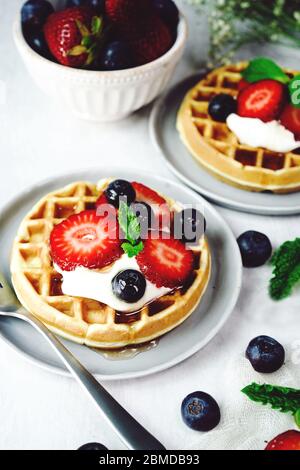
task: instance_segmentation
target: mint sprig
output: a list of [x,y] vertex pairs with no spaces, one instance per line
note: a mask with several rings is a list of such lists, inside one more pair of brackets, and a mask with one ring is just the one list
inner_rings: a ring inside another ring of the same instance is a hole
[[136,256],[143,250],[144,246],[143,242],[139,239],[141,234],[141,229],[139,220],[136,215],[124,201],[120,201],[118,217],[119,224],[122,230],[127,241],[121,245],[123,250],[128,256],[130,258]]
[[278,81],[284,84],[289,84],[290,79],[280,67],[272,60],[268,58],[263,57],[259,57],[250,61],[248,67],[242,72],[242,76],[247,82],[252,83],[262,80],[266,79],[270,79]]
[[261,385],[254,382],[240,391],[243,393],[252,401],[260,403],[264,405],[270,405],[272,409],[277,410],[284,413],[291,413],[294,415],[296,415],[300,409],[300,390],[291,388],[278,386],[267,384],[263,384]]
[[293,288],[300,280],[300,238],[297,238],[292,241],[287,241],[280,246],[275,252],[271,260],[273,267],[273,276],[270,281],[269,286],[269,294],[273,300],[281,300],[290,296]]

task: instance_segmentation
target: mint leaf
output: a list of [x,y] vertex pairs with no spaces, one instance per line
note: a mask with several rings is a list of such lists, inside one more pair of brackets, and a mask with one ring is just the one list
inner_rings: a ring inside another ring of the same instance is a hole
[[270,281],[269,286],[269,294],[273,300],[281,300],[291,295],[293,287],[300,281],[300,238],[297,238],[293,241],[288,241],[282,244],[275,252],[271,260],[273,267],[273,276]]
[[300,409],[298,409],[294,415],[295,424],[299,427],[297,428],[300,428]]
[[128,256],[130,258],[131,258],[138,255],[144,248],[144,245],[142,241],[141,241],[136,245],[134,246],[128,242],[125,242],[121,245],[123,250]]
[[119,217],[118,215],[119,224],[125,235],[125,238],[133,245],[135,245],[140,236],[141,231],[140,228],[140,224],[138,219],[134,212],[130,208],[124,201],[120,201],[119,210]]
[[291,412],[294,416],[297,413],[300,407],[300,390],[291,388],[278,386],[267,384],[260,385],[256,383],[252,383],[240,391],[245,394],[246,394],[249,399],[255,402],[258,402],[264,405],[270,405],[272,409],[285,413]]
[[300,108],[300,75],[297,75],[291,80],[288,86],[289,90],[290,97],[291,99],[291,103],[292,103],[294,107]]
[[291,80],[278,65],[272,60],[268,58],[263,57],[259,57],[250,61],[248,67],[242,72],[242,76],[247,82],[252,83],[265,79],[272,79],[280,82],[286,84]]

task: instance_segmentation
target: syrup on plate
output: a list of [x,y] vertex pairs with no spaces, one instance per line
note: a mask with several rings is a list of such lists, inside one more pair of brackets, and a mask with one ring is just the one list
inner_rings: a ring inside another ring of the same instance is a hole
[[105,349],[91,348],[91,349],[104,357],[105,359],[113,361],[122,360],[126,360],[131,359],[135,357],[139,354],[146,352],[153,349],[157,347],[159,341],[160,340],[156,339],[149,342],[140,345],[128,346],[120,349],[110,350]]

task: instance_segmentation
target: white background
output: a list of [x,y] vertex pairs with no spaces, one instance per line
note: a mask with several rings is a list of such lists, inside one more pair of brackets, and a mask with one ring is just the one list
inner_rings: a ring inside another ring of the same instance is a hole
[[[148,119],[150,106],[118,124],[102,125],[79,121],[57,109],[34,85],[19,57],[12,41],[11,28],[12,22],[22,2],[18,0],[0,0],[0,79],[5,85],[5,101],[1,83],[0,122],[0,156],[1,168],[0,191],[0,207],[20,190],[45,178],[81,168],[110,165],[140,168],[172,178],[153,148],[148,135]],[[265,267],[256,270],[244,270],[243,288],[237,308],[223,330],[204,350],[182,364],[168,371],[147,378],[106,384],[107,389],[144,425],[170,449],[201,447],[201,435],[188,429],[182,422],[180,416],[180,404],[185,395],[195,390],[204,390],[212,394],[224,410],[227,398],[218,379],[220,372],[228,361],[242,355],[250,339],[258,334],[270,334],[290,348],[300,336],[299,291],[290,300],[275,304],[267,297],[267,286],[271,268]],[[90,441],[99,441],[111,449],[123,449],[122,445],[73,380],[50,374],[31,365],[0,341],[0,449],[75,449],[80,445]],[[283,241],[299,236],[299,217],[266,217],[249,215],[218,208],[237,236],[246,229],[258,229],[269,235],[275,247]],[[207,37],[204,17],[202,25],[191,21],[192,32],[187,51],[174,80],[188,74],[205,55]],[[296,66],[296,60],[281,53],[283,65]],[[192,19],[191,10],[184,5],[185,10]]]

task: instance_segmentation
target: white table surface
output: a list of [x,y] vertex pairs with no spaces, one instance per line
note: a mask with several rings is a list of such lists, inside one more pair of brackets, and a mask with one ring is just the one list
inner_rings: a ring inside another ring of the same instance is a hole
[[[131,166],[152,171],[172,178],[153,148],[149,139],[148,128],[149,107],[122,122],[108,125],[90,124],[61,113],[34,85],[18,55],[13,43],[11,32],[12,20],[22,2],[18,0],[1,0],[0,5],[0,156],[1,160],[0,207],[20,190],[45,178],[81,168],[110,165],[112,161],[118,166]],[[106,383],[107,388],[131,413],[170,449],[189,448],[189,442],[197,442],[198,434],[188,429],[182,422],[180,416],[180,404],[185,395],[195,390],[203,390],[212,394],[218,401],[221,407],[226,407],[226,398],[218,381],[218,372],[226,361],[243,353],[250,339],[258,334],[270,334],[289,347],[300,337],[295,325],[299,325],[299,316],[294,313],[299,302],[299,294],[282,303],[274,303],[267,297],[267,283],[270,276],[270,267],[245,271],[242,292],[238,305],[222,331],[206,348],[184,363],[165,372],[145,378],[120,382]],[[73,380],[48,373],[28,363],[5,344],[0,341],[0,449],[75,449],[80,445],[90,441],[102,442],[110,449],[124,449],[121,443],[84,395]],[[299,236],[299,217],[266,217],[245,214],[218,208],[237,236],[246,229],[256,229],[267,233],[275,246],[286,240]],[[187,74],[195,65],[195,58],[200,59],[204,57],[207,38],[204,27],[194,25],[185,58],[177,72],[175,81]],[[192,19],[191,10],[185,5],[185,10]],[[285,63],[294,65],[286,56]]]

